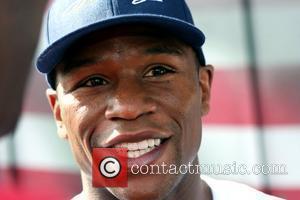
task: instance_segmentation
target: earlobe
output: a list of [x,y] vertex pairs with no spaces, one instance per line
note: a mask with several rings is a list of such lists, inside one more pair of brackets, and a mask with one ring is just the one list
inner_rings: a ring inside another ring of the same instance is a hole
[[202,116],[208,114],[210,107],[210,98],[211,88],[213,77],[213,75],[214,69],[212,65],[207,65],[205,66],[201,66],[199,70],[199,82],[201,90],[201,111]]
[[52,110],[53,114],[57,127],[57,132],[60,138],[64,139],[68,139],[68,135],[62,119],[61,114],[61,110],[60,105],[57,98],[57,93],[55,90],[51,89],[47,89],[46,91],[46,95],[48,99],[48,101]]

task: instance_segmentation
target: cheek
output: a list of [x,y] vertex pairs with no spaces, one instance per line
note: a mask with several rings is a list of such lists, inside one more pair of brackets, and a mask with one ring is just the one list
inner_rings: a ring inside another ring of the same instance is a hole
[[182,124],[181,147],[183,151],[184,156],[182,157],[185,159],[184,162],[192,162],[195,158],[197,155],[200,146],[202,134],[201,126],[202,128],[201,119],[201,106],[200,95],[198,91],[193,92],[195,93],[190,93],[189,98],[186,105],[182,107],[186,108],[182,111]]
[[90,143],[89,139],[93,129],[95,121],[94,119],[95,113],[95,109],[91,109],[89,105],[83,103],[77,99],[71,96],[66,96],[63,100],[61,106],[62,115],[62,119],[68,135],[68,139],[74,156],[81,169],[90,175],[90,168],[92,160],[91,153]]
[[70,97],[65,99],[64,99],[61,108],[62,106],[62,119],[68,131],[69,137],[76,136],[82,137],[83,135],[83,129],[84,129],[83,125],[89,114],[88,113],[89,108],[84,105],[80,104],[78,100],[74,98],[70,99]]
[[62,117],[67,129],[71,132],[68,133],[72,135],[78,135],[81,139],[89,135],[86,134],[90,134],[93,129],[97,123],[100,119],[102,115],[100,115],[103,109],[101,104],[98,102],[102,102],[103,101],[96,98],[83,98],[75,97],[71,95],[66,95],[66,97],[62,100],[63,104]]
[[162,100],[164,105],[162,106],[168,114],[177,124],[180,129],[179,133],[175,136],[176,150],[179,156],[181,154],[181,162],[185,163],[190,162],[195,159],[201,142],[201,96],[199,87],[195,82],[189,81],[184,82],[183,80],[181,87],[174,87],[177,89],[168,90],[168,93],[164,94]]

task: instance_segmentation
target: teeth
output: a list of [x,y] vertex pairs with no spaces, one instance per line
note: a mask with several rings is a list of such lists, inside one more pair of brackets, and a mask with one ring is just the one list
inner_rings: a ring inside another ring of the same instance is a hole
[[140,156],[145,154],[153,150],[155,147],[160,145],[161,143],[161,139],[148,139],[135,143],[124,143],[118,144],[113,147],[118,148],[128,148],[128,157],[131,158],[135,158],[140,157]]
[[129,151],[128,154],[129,159],[130,158],[134,158],[135,154],[133,151]]
[[139,151],[141,155],[145,154],[146,152],[146,150],[144,149]]
[[140,151],[134,151],[134,156],[135,158],[140,156]]
[[128,158],[136,158],[141,156],[153,150],[155,147],[153,146],[154,147],[150,147],[146,149],[133,151],[128,151]]
[[128,148],[128,143],[123,143],[119,144],[117,144],[113,147],[118,148]]
[[154,140],[155,146],[159,146],[161,142],[161,139],[156,139]]
[[140,142],[139,141],[138,146],[140,150],[145,149],[148,147],[148,143],[147,140],[144,140]]
[[155,139],[149,139],[147,140],[148,144],[149,147],[153,147],[155,143]]
[[138,143],[128,143],[128,150],[135,151],[133,150],[138,150],[139,148]]
[[155,148],[153,147],[146,149],[146,153],[151,151]]
[[128,143],[123,143],[119,146],[122,148],[128,148]]

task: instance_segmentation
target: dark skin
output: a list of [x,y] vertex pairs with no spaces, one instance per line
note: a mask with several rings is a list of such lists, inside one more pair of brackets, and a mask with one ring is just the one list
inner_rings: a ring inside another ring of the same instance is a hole
[[[62,63],[57,68],[57,90],[47,89],[47,95],[55,117],[59,136],[68,140],[74,156],[80,167],[83,185],[83,195],[85,199],[159,200],[164,199],[170,200],[181,199],[211,199],[210,189],[200,176],[191,174],[179,175],[129,175],[128,188],[93,188],[91,179],[92,147],[106,147],[106,142],[113,133],[122,134],[146,129],[156,130],[155,137],[166,138],[168,142],[164,151],[155,162],[155,164],[174,164],[178,165],[191,163],[198,164],[197,153],[200,147],[202,131],[201,117],[209,112],[209,106],[210,92],[213,70],[212,66],[199,66],[193,49],[187,45],[173,38],[163,38],[155,36],[152,31],[144,28],[135,28],[125,32],[117,28],[104,33],[96,33],[78,42],[66,56]],[[129,137],[135,137],[134,133]]]

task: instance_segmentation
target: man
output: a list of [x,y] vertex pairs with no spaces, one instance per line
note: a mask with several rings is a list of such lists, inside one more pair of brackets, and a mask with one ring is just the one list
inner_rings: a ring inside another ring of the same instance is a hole
[[57,0],[50,8],[46,18],[46,34],[47,44],[37,61],[38,71],[45,73],[51,89],[46,91],[56,122],[59,136],[68,140],[75,158],[81,170],[83,192],[73,199],[127,199],[134,200],[187,199],[191,200],[202,199],[261,199],[277,199],[243,185],[200,177],[199,173],[136,173],[128,170],[128,187],[93,187],[92,182],[92,151],[96,148],[115,148],[124,147],[128,149],[128,167],[137,166],[199,166],[197,154],[201,141],[201,117],[207,114],[209,110],[210,91],[213,74],[213,66],[206,65],[201,47],[205,40],[202,32],[193,25],[192,17],[184,0],[83,0],[79,1]]

